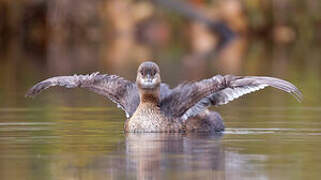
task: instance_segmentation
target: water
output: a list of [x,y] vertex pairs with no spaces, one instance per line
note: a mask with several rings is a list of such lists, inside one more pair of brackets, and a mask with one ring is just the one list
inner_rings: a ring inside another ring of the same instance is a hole
[[[288,49],[276,48],[272,50],[254,43],[249,45],[248,52],[244,52],[241,58],[242,62],[223,62],[219,60],[201,61],[191,67],[190,61],[166,60],[171,58],[184,59],[182,54],[169,53],[158,57],[163,51],[155,55],[159,58],[164,81],[173,85],[183,80],[208,77],[218,72],[227,73],[277,76],[291,81],[301,89],[305,98],[300,104],[291,96],[278,90],[268,89],[243,97],[227,105],[215,108],[223,116],[227,131],[220,135],[190,134],[124,134],[123,129],[125,114],[104,98],[78,89],[69,90],[56,88],[50,89],[33,100],[23,98],[24,93],[31,85],[44,78],[62,73],[58,71],[47,71],[47,65],[33,61],[20,50],[13,50],[2,57],[0,69],[1,78],[0,95],[0,179],[158,179],[304,179],[318,179],[321,174],[321,101],[319,94],[321,87],[321,70],[320,53],[319,49],[303,50],[300,46]],[[120,74],[133,80],[137,65],[114,68],[102,63],[95,70]],[[64,75],[84,71],[76,68]]]
[[[321,162],[320,149],[321,124],[320,120],[321,108],[277,108],[269,107],[233,108],[233,112],[222,112],[227,128],[223,135],[191,134],[123,134],[123,118],[118,109],[114,108],[74,108],[58,107],[45,114],[46,109],[16,108],[2,109],[0,121],[0,161],[1,179],[141,179],[148,179],[152,177],[159,179],[169,178],[190,179],[200,178],[205,179],[264,179],[312,179],[320,175]],[[297,111],[299,115],[291,115],[293,111]]]

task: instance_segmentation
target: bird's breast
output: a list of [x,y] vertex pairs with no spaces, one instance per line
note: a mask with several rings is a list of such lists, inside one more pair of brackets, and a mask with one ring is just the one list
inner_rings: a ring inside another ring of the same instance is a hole
[[131,118],[126,121],[125,126],[125,131],[130,132],[162,132],[175,131],[173,130],[178,129],[181,127],[177,127],[177,123],[174,123],[174,122],[171,118],[164,115],[161,111],[159,107],[155,105],[145,104],[140,104],[137,109],[136,111]]

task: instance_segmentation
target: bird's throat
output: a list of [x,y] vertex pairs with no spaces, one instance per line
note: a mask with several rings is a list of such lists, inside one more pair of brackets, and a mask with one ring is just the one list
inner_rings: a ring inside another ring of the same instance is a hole
[[160,99],[159,88],[151,90],[140,90],[140,103],[149,103],[157,105],[159,105],[160,101]]

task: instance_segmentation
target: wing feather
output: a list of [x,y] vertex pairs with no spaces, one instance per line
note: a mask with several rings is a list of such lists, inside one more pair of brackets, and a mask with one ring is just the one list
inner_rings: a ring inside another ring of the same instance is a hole
[[[83,88],[98,94],[106,97],[116,104],[120,108],[125,111],[127,118],[131,117],[136,110],[138,106],[140,101],[138,89],[135,83],[118,76],[114,75],[100,74],[97,72],[87,75],[60,76],[49,78],[36,84],[26,93],[25,97],[35,97],[44,90],[54,86],[59,86],[67,88]],[[160,98],[161,100],[167,97],[171,92],[171,90],[167,84],[161,82],[160,89]]]
[[211,78],[195,82],[182,83],[172,90],[170,94],[165,98],[161,100],[160,107],[163,112],[168,115],[172,117],[181,117],[187,110],[193,106],[203,98],[208,96],[213,93],[226,87],[226,83],[223,76],[219,75],[218,75]]
[[34,97],[44,90],[54,86],[59,86],[67,88],[83,88],[96,93],[104,96],[108,98],[112,101],[118,105],[116,106],[122,108],[126,112],[126,116],[129,117],[134,113],[139,103],[139,96],[137,88],[135,84],[121,77],[114,75],[100,74],[98,72],[87,75],[60,76],[49,78],[34,85],[26,94],[25,97]]
[[226,84],[226,87],[213,93],[210,95],[202,99],[189,109],[186,111],[182,117],[184,121],[185,120],[198,114],[206,109],[210,106],[213,105],[217,106],[226,104],[244,95],[263,89],[269,86],[276,88],[289,93],[295,97],[300,103],[303,98],[302,93],[291,83],[287,81],[280,79],[271,77],[251,76],[240,77],[242,76],[225,75],[227,76],[224,76]]

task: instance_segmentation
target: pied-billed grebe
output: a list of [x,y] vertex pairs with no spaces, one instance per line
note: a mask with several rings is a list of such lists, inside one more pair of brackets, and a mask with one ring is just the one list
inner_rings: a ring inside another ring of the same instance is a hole
[[136,84],[119,76],[95,73],[88,75],[60,76],[50,78],[40,82],[34,86],[27,92],[26,96],[31,97],[35,96],[43,90],[53,86],[62,86],[68,88],[80,87],[107,97],[115,103],[126,112],[127,119],[124,128],[126,132],[216,132],[223,131],[224,127],[222,119],[218,113],[207,110],[211,106],[223,105],[241,96],[264,88],[270,86],[292,94],[299,102],[302,98],[302,94],[293,84],[281,79],[270,77],[250,76],[216,75],[211,78],[195,82],[191,82],[183,83],[171,90],[167,84],[161,82],[160,71],[158,65],[153,62],[144,62],[139,67],[137,73]]

